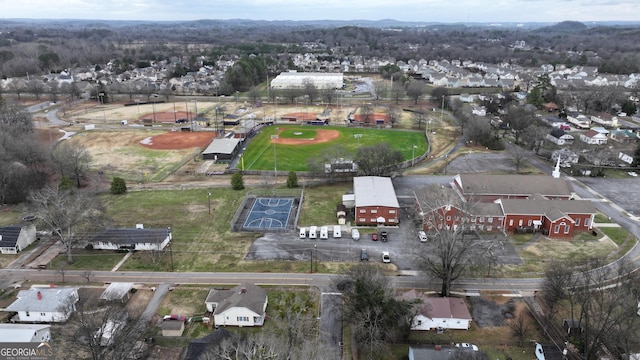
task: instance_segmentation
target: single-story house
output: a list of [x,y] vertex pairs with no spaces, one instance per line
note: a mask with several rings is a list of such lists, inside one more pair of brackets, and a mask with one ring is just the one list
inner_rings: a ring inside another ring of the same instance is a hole
[[411,326],[412,330],[450,329],[468,330],[472,319],[468,309],[462,298],[453,298],[429,297],[424,294],[413,289],[402,294],[400,297],[404,300],[414,303],[413,310],[415,314]]
[[76,304],[79,299],[77,288],[45,288],[33,287],[27,290],[22,290],[18,292],[17,299],[4,310],[11,312],[17,312],[17,321],[34,323],[43,322],[64,322],[68,320],[71,315],[76,309]]
[[613,130],[610,134],[611,139],[620,143],[628,143],[626,144],[632,143],[630,144],[637,142],[639,138],[637,134],[628,130]]
[[355,221],[356,225],[398,225],[400,218],[399,214],[400,208],[391,179],[387,177],[367,176],[353,178],[355,201]]
[[242,327],[251,326],[262,326],[264,322],[265,318],[268,301],[267,291],[253,284],[241,284],[231,289],[225,290],[210,290],[205,301],[206,306],[208,311],[213,313],[215,326],[238,326]]
[[46,324],[14,324],[4,323],[0,325],[0,339],[4,342],[17,342],[21,343],[28,342],[33,342],[38,343],[51,341],[51,336],[50,325]]
[[34,242],[37,238],[35,225],[29,224],[30,225],[16,226],[8,226],[0,227],[0,254],[17,254]]
[[243,140],[236,138],[217,138],[212,140],[208,147],[202,152],[202,160],[227,161],[231,161],[236,155],[240,149]]
[[456,359],[456,353],[457,349],[451,346],[429,345],[411,345],[409,348],[409,354],[408,356],[409,360],[443,360]]
[[574,137],[570,134],[560,128],[555,128],[551,130],[549,134],[547,134],[546,138],[553,143],[561,146],[567,144],[572,144],[574,140]]
[[93,249],[108,250],[154,250],[158,251],[164,249],[171,240],[172,236],[171,228],[155,228],[145,229],[143,224],[137,224],[135,228],[105,229],[94,236],[89,242]]
[[597,145],[602,145],[607,143],[607,139],[608,139],[606,135],[600,132],[590,129],[592,130],[588,130],[580,135],[580,140],[588,144]]

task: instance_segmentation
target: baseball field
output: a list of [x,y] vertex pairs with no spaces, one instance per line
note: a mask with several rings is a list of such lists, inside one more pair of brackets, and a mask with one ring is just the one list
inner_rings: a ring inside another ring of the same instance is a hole
[[273,170],[275,164],[278,171],[307,171],[307,159],[318,156],[328,147],[341,145],[354,155],[358,146],[368,146],[384,142],[389,143],[391,147],[400,150],[405,160],[411,159],[412,155],[417,156],[427,151],[427,145],[425,137],[421,132],[385,129],[351,128],[336,126],[315,126],[278,125],[265,128],[249,142],[243,156],[244,170]]

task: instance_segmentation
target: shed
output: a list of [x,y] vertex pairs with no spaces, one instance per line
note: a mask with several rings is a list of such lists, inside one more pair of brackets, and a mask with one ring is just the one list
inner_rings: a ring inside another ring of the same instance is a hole
[[185,328],[185,320],[178,320],[168,319],[162,321],[160,328],[161,328],[162,336],[167,337],[177,337],[182,336]]
[[10,226],[0,227],[0,254],[16,254],[23,250],[36,240],[36,230],[35,225],[31,224],[30,225],[20,226]]
[[34,342],[38,343],[51,341],[50,325],[46,324],[0,324],[0,339],[4,342],[17,342],[21,343],[28,342]]
[[134,283],[124,283],[116,282],[110,284],[105,290],[100,297],[100,300],[109,301],[115,301],[126,302],[130,297],[131,290],[133,287]]

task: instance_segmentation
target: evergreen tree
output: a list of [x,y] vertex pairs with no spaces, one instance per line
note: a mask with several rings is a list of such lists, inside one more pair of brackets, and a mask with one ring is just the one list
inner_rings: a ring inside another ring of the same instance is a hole
[[287,187],[289,188],[293,188],[298,187],[298,182],[297,175],[294,171],[290,171],[288,175],[287,183]]
[[232,175],[231,179],[231,183],[232,189],[237,190],[242,190],[244,189],[243,176],[241,172],[237,172]]
[[119,194],[123,194],[127,192],[127,190],[126,183],[124,179],[119,177],[114,177],[111,183],[110,188],[110,192],[115,195]]

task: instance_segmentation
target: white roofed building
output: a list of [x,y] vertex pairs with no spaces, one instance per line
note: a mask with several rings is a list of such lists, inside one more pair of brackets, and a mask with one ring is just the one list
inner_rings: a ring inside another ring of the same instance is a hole
[[344,78],[343,73],[329,73],[307,72],[298,72],[294,70],[290,70],[290,71],[279,74],[276,78],[271,81],[271,89],[281,89],[304,88],[306,83],[309,81],[314,84],[317,89],[341,89],[344,85]]
[[355,213],[355,221],[356,225],[397,225],[399,221],[399,205],[391,179],[386,177],[367,176],[361,177],[354,177]]

